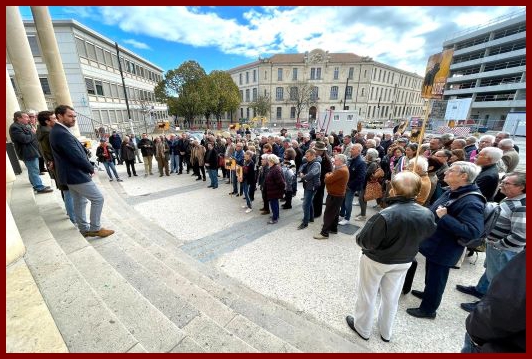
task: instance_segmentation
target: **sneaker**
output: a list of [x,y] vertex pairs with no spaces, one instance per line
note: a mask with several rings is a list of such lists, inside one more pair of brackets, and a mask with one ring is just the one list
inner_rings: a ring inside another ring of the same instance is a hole
[[249,208],[247,209],[246,209],[245,213],[249,213],[253,211],[251,210],[253,209]]
[[114,232],[114,230],[112,230],[106,229],[102,227],[100,230],[96,231],[92,231],[86,232],[86,236],[93,237],[106,237],[112,235]]
[[137,176],[137,174],[133,174],[133,176]]
[[109,181],[112,182],[113,180],[113,178],[110,178]]
[[118,177],[117,182],[123,182],[123,180],[119,178]]
[[148,174],[153,175],[155,175],[151,172]]
[[268,221],[267,224],[274,224],[278,222],[278,220],[274,220],[272,219]]
[[350,222],[348,221],[350,220],[344,219],[340,221],[339,220],[338,224],[344,226],[342,225],[346,225]]
[[360,215],[358,216],[357,216],[354,218],[356,222],[357,221],[364,221],[366,220],[366,216],[362,216]]
[[322,240],[323,239],[328,239],[328,235],[326,236],[325,236],[321,233],[318,234],[313,236],[314,239]]
[[244,208],[242,209],[247,208],[249,207],[246,205],[242,205],[241,208]]

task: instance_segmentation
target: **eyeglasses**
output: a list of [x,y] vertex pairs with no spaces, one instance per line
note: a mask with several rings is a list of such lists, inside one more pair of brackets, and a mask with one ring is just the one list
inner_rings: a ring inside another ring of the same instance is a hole
[[461,173],[461,170],[458,168],[451,168],[446,171],[447,172]]
[[506,181],[502,181],[501,184],[502,185],[506,186],[507,185],[519,186],[518,184],[512,183]]

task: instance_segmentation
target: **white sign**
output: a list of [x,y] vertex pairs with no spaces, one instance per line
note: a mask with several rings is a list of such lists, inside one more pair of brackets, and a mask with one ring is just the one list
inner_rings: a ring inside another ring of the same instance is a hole
[[470,98],[466,98],[462,99],[456,99],[448,100],[447,106],[444,119],[447,120],[463,120],[467,119],[467,116],[471,105],[472,99]]

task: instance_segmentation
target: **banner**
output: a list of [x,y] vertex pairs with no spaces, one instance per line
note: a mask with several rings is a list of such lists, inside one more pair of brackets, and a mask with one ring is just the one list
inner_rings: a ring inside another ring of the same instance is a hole
[[425,77],[423,82],[421,96],[427,99],[442,99],[447,78],[449,74],[450,67],[454,51],[453,49],[448,49],[430,56],[427,65]]

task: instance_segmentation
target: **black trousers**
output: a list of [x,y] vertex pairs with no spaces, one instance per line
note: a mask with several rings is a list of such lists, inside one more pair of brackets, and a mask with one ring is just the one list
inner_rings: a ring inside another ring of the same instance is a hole
[[338,228],[339,213],[345,196],[333,196],[329,194],[327,195],[323,221],[323,226],[321,231],[321,235],[328,236],[329,231],[337,232]]
[[441,302],[442,298],[448,279],[450,268],[448,267],[437,264],[429,260],[426,260],[425,271],[425,285],[423,298],[419,308],[428,313],[436,312]]
[[131,177],[131,172],[135,175],[136,175],[136,171],[134,163],[136,163],[135,162],[134,158],[133,160],[124,160],[126,164],[126,166],[127,172],[129,177]]
[[324,194],[325,186],[323,183],[317,190],[314,196],[313,200],[313,204],[314,218],[321,216],[322,212]]

